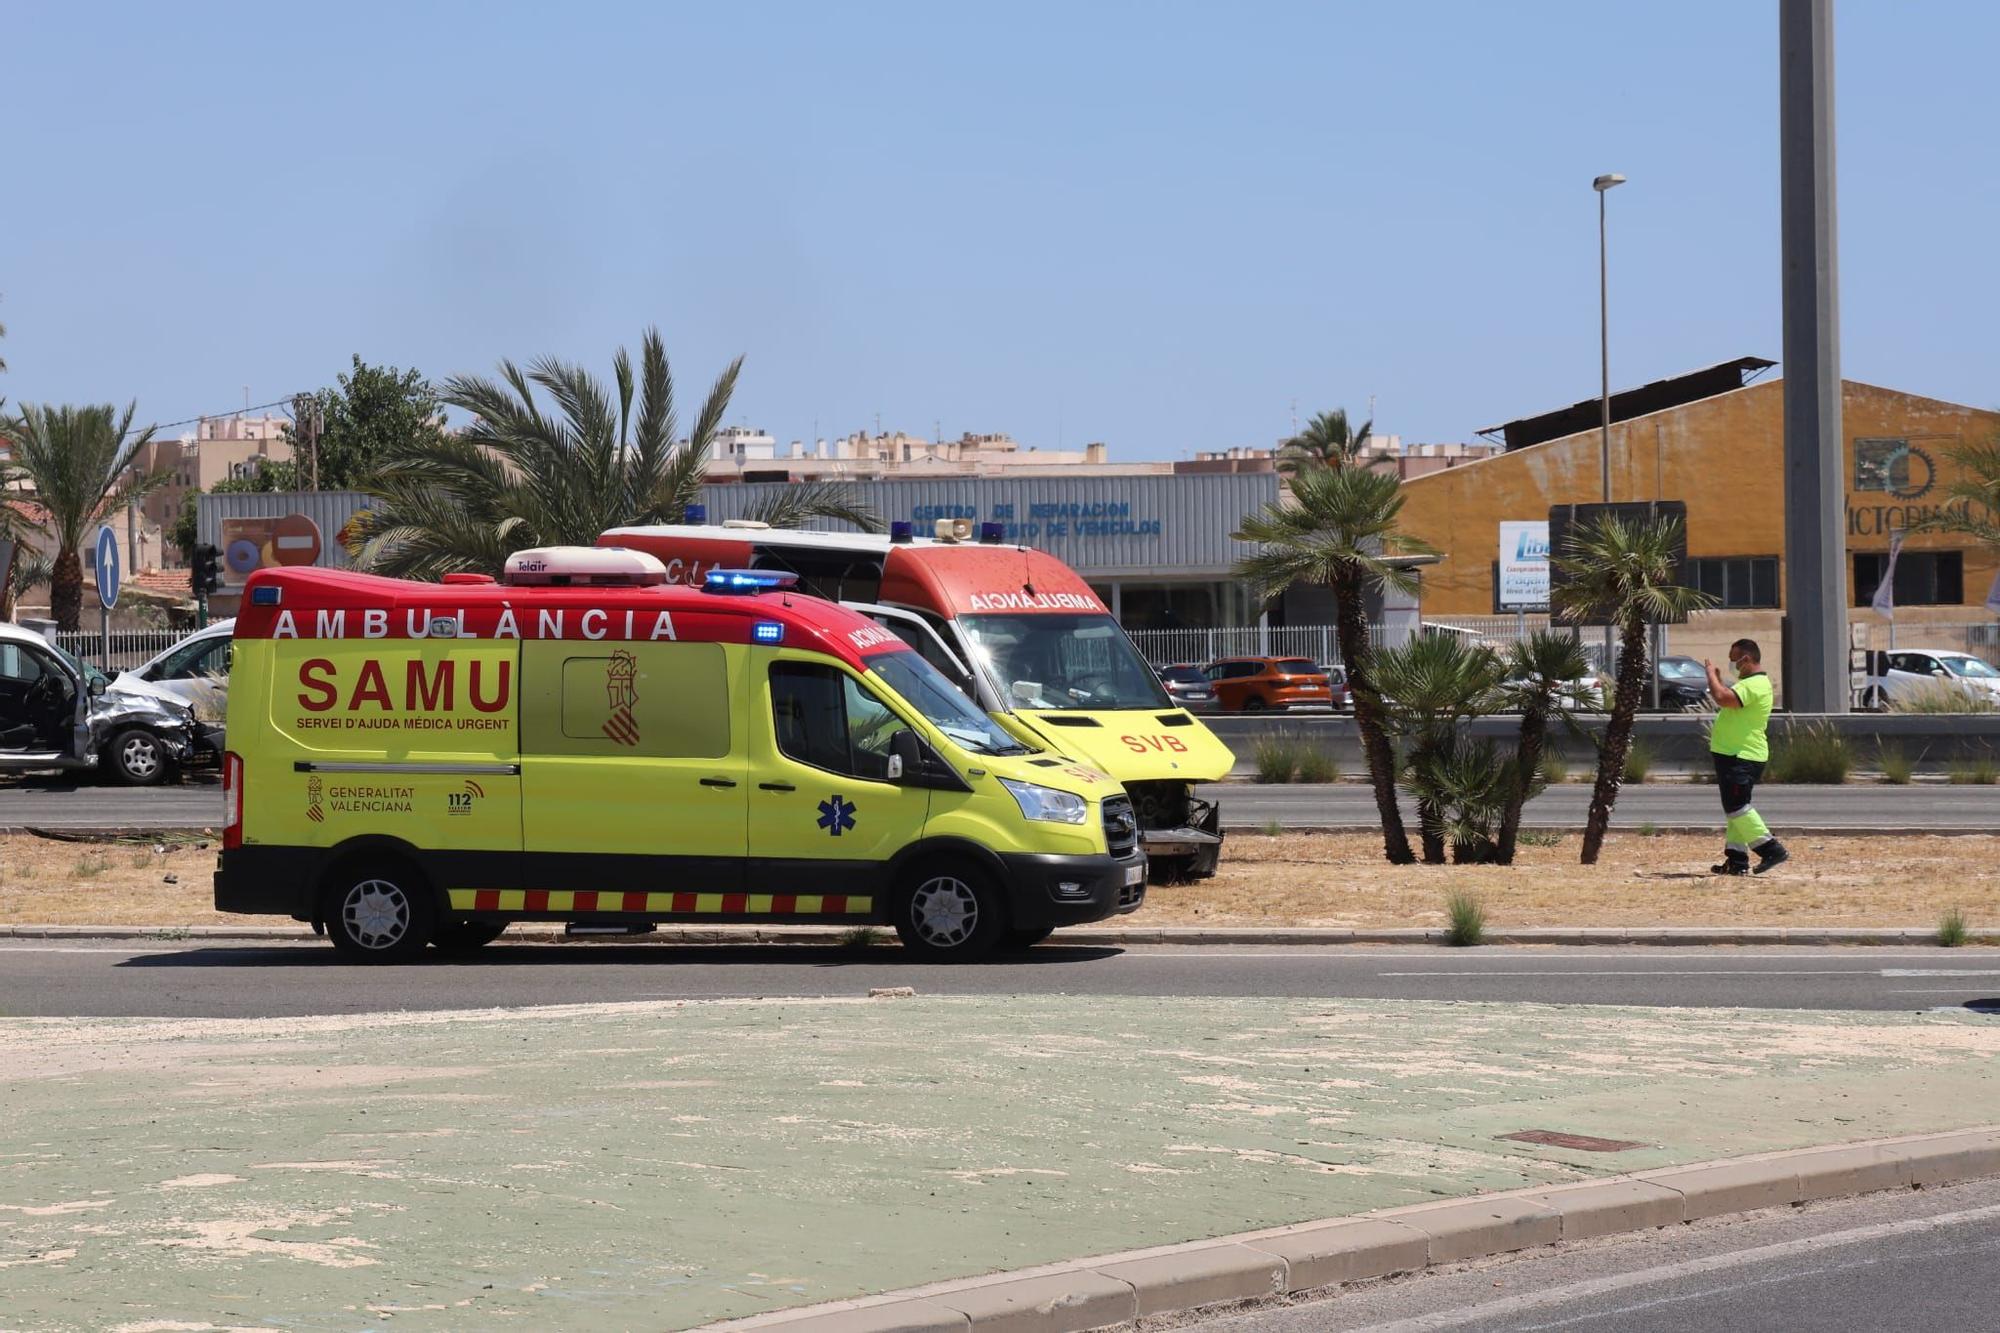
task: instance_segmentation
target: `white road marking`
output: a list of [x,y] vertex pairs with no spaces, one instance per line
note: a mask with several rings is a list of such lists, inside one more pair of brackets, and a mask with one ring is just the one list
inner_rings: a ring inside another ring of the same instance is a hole
[[[1878,1224],[1690,1260],[1602,1278],[1584,1280],[1540,1292],[1496,1300],[1483,1300],[1471,1308],[1427,1315],[1370,1326],[1364,1333],[1419,1333],[1500,1319],[1599,1295],[1716,1272],[1897,1236],[1940,1229],[2000,1217],[2000,1204],[1925,1217]],[[1681,1298],[1668,1298],[1628,1307],[1637,1310]],[[1555,1323],[1522,1327],[1554,1328],[1573,1319]],[[1604,1312],[1595,1312],[1586,1319],[1602,1319]]]
[[1776,969],[1756,970],[1740,969],[1569,969],[1535,970],[1501,969],[1481,970],[1384,972],[1376,974],[1382,978],[1426,978],[1449,977],[1513,978],[1620,976],[1728,976],[1762,980],[1774,977],[1820,976],[1876,976],[1875,969]]
[[1882,969],[1880,975],[1886,978],[1950,977],[1989,977],[2000,976],[2000,969]]

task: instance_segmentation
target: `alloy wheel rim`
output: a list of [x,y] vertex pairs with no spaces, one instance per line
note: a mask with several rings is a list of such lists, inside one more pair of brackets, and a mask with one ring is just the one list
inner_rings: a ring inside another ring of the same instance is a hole
[[410,902],[404,891],[394,883],[378,879],[368,879],[355,884],[345,897],[342,908],[342,920],[349,936],[364,949],[387,949],[399,943],[408,931],[410,919]]
[[973,934],[979,924],[979,906],[976,894],[964,881],[951,876],[939,876],[921,884],[912,897],[911,920],[920,938],[928,945],[939,948],[950,948],[964,944]]

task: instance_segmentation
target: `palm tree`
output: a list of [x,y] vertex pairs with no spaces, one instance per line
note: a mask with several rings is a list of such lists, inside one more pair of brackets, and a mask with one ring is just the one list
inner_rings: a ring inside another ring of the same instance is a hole
[[1609,623],[1619,630],[1620,645],[1613,699],[1601,750],[1581,854],[1581,864],[1596,864],[1622,777],[1648,662],[1647,631],[1650,624],[1682,619],[1689,613],[1713,604],[1713,598],[1679,583],[1678,555],[1682,545],[1680,520],[1660,516],[1634,522],[1610,514],[1571,530],[1555,563],[1565,580],[1556,595],[1558,614],[1573,622]]
[[1984,440],[1964,443],[1947,450],[1947,456],[1963,474],[1944,487],[1944,507],[1914,526],[1913,530],[1943,531],[1966,535],[2000,553],[2000,432]]
[[[384,505],[359,517],[353,536],[357,563],[376,572],[427,579],[462,570],[497,575],[512,552],[543,545],[590,544],[605,530],[618,526],[679,521],[698,498],[714,437],[729,406],[742,361],[732,362],[710,389],[685,440],[680,443],[673,376],[657,329],[646,330],[637,374],[624,348],[613,357],[614,392],[580,366],[545,357],[524,368],[503,360],[499,382],[478,376],[452,377],[445,385],[440,400],[473,415],[467,431],[438,440],[410,439],[387,449],[366,489]],[[754,516],[785,526],[816,517],[840,518],[872,531],[878,521],[843,487],[821,484],[767,501]],[[555,412],[545,411],[536,390],[553,400]]]
[[1477,756],[1460,746],[1460,722],[1490,710],[1503,675],[1500,656],[1486,645],[1467,643],[1459,635],[1419,634],[1397,647],[1377,652],[1371,664],[1375,688],[1392,703],[1387,707],[1396,729],[1408,738],[1409,785],[1416,800],[1424,862],[1441,865],[1445,859],[1447,809],[1467,790],[1463,780]]
[[1337,408],[1315,415],[1308,423],[1305,429],[1283,443],[1278,451],[1277,468],[1282,473],[1293,474],[1314,468],[1338,469],[1354,462],[1371,436],[1372,421],[1362,423],[1358,430],[1351,430],[1346,409]]
[[1396,529],[1403,499],[1397,477],[1353,468],[1302,470],[1291,483],[1290,503],[1274,502],[1244,519],[1234,539],[1262,546],[1235,569],[1267,602],[1296,582],[1328,587],[1336,598],[1336,632],[1355,701],[1354,708],[1383,829],[1386,858],[1396,865],[1415,861],[1397,804],[1395,760],[1385,726],[1382,698],[1374,681],[1365,597],[1384,588],[1412,594],[1417,584],[1413,573],[1393,559],[1396,555],[1430,553],[1430,546]]
[[57,548],[51,580],[51,613],[61,630],[78,629],[82,602],[81,548],[91,525],[118,508],[135,503],[167,481],[167,472],[137,473],[134,461],[152,439],[153,427],[135,431],[131,425],[137,404],[128,404],[121,417],[111,404],[78,407],[26,404],[21,413],[4,424],[18,472],[26,478],[49,517],[40,526],[55,539]]
[[1514,757],[1509,766],[1509,787],[1497,837],[1496,858],[1500,864],[1513,864],[1521,819],[1525,804],[1543,785],[1541,770],[1548,725],[1551,718],[1569,719],[1567,705],[1581,706],[1588,702],[1577,683],[1590,674],[1590,661],[1575,635],[1542,629],[1511,644],[1506,655],[1505,679],[1498,691],[1500,709],[1520,712],[1521,720]]

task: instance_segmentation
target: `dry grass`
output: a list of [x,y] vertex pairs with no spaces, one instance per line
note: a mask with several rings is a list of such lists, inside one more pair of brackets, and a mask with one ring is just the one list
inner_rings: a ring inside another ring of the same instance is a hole
[[[1490,927],[1537,925],[1894,925],[1933,928],[1947,910],[1958,907],[1976,930],[2000,921],[2000,837],[1815,838],[1793,841],[1794,861],[1763,878],[1724,880],[1707,874],[1720,849],[1710,836],[1613,834],[1598,867],[1579,867],[1575,833],[1553,846],[1522,846],[1516,867],[1389,867],[1381,858],[1379,838],[1356,834],[1236,834],[1231,835],[1218,876],[1201,884],[1151,888],[1145,909],[1124,921],[1134,924],[1443,926],[1447,891],[1462,888],[1478,895]],[[210,904],[215,850],[180,846],[155,854],[149,844],[65,844],[23,835],[0,835],[0,923],[157,925],[286,924],[281,918],[243,918],[216,913]],[[95,873],[79,879],[77,866],[86,860]]]
[[1579,835],[1566,834],[1556,846],[1522,846],[1516,866],[1391,867],[1382,860],[1380,837],[1351,834],[1287,834],[1274,837],[1232,833],[1217,877],[1199,884],[1149,888],[1146,908],[1126,920],[1134,924],[1317,925],[1351,927],[1444,926],[1446,892],[1462,888],[1478,895],[1489,928],[1515,926],[1829,925],[1934,927],[1944,911],[1958,905],[1978,929],[2000,922],[2000,837],[1811,838],[1790,841],[1794,860],[1765,877],[1721,879],[1708,872],[1721,853],[1717,836],[1612,834],[1597,867],[1578,865]]
[[[254,924],[253,919],[218,914],[212,907],[212,875],[215,863],[215,844],[198,851],[190,841],[167,845],[167,852],[155,853],[153,840],[127,843],[69,843],[22,835],[0,835],[0,924],[222,925]],[[177,884],[163,882],[169,873],[177,877]]]

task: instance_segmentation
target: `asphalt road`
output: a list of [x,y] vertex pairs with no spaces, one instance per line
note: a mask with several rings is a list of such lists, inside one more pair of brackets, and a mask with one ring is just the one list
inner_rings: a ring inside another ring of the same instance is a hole
[[[1925,785],[1908,786],[1762,787],[1756,805],[1777,831],[1885,830],[2000,830],[2000,787]],[[114,828],[195,828],[219,826],[222,816],[221,788],[212,784],[130,789],[36,781],[0,784],[0,832],[31,827],[79,830]],[[1221,799],[1226,828],[1259,829],[1274,821],[1286,827],[1377,827],[1371,791],[1363,784],[1271,786],[1234,784],[1204,786],[1203,795]],[[1613,816],[1615,827],[1719,829],[1720,815],[1713,786],[1676,782],[1624,788]],[[1581,828],[1591,789],[1582,783],[1548,789],[1528,806],[1528,823]]]
[[1920,1328],[1929,1333],[1984,1333],[2000,1325],[2000,1179],[1934,1189],[1880,1194],[1506,1256],[1347,1290],[1331,1297],[1182,1323],[1207,1333],[1417,1333],[1438,1329],[1467,1333],[1559,1329],[1583,1333],[1726,1333],[1754,1329],[1855,1333]]
[[2000,950],[1662,950],[1490,948],[1467,951],[1313,947],[1078,947],[1053,943],[989,964],[954,967],[910,962],[893,946],[685,946],[592,942],[491,946],[471,960],[390,967],[348,964],[328,944],[78,940],[0,940],[0,1012],[12,1016],[277,1016],[399,1010],[431,1010],[613,1001],[775,996],[859,996],[878,986],[914,986],[920,994],[1002,994],[1349,997],[1671,1006],[1914,1011],[1990,1002],[2000,1023]]

